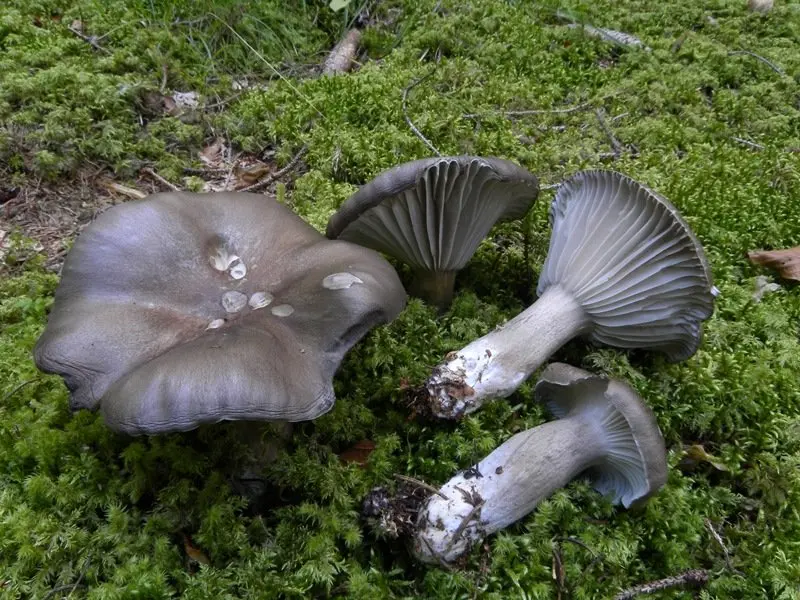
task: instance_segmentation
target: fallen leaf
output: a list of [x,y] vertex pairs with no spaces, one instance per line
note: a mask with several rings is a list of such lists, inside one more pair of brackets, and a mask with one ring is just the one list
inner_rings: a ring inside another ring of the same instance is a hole
[[184,549],[188,557],[195,562],[206,565],[210,565],[211,563],[210,559],[197,547],[193,543],[191,539],[187,534],[183,533],[182,535],[183,539]]
[[348,449],[339,454],[339,458],[346,463],[355,463],[361,466],[366,466],[369,455],[374,451],[376,447],[375,443],[370,440],[365,439],[358,442]]
[[766,251],[756,251],[748,253],[748,258],[752,263],[774,269],[778,272],[779,276],[785,279],[796,281],[800,281],[800,245],[789,249]]
[[83,28],[82,21],[78,19],[74,19],[76,20],[73,20],[70,26],[71,29],[76,32],[81,33],[83,32]]
[[729,470],[726,465],[719,461],[719,459],[707,452],[701,444],[694,444],[685,449],[685,457],[696,462],[704,462],[709,464],[719,471],[727,471]]
[[191,91],[189,92],[175,92],[172,96],[172,98],[177,107],[181,109],[194,109],[198,107],[199,103],[199,97],[197,93]]
[[225,147],[224,140],[217,138],[214,142],[199,152],[199,159],[208,167],[218,168],[224,157]]
[[244,187],[248,185],[251,185],[259,181],[265,176],[269,174],[272,170],[270,166],[260,162],[246,167],[241,167],[237,165],[235,171],[237,179],[237,183],[236,187]]
[[146,197],[146,193],[134,188],[126,186],[110,180],[102,180],[98,182],[103,188],[110,192],[114,192],[119,193],[133,199],[142,199]]

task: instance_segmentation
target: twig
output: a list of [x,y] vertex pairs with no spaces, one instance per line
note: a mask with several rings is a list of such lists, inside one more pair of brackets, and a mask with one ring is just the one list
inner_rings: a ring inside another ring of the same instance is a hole
[[405,88],[402,95],[402,109],[405,121],[417,137],[437,156],[441,156],[441,154],[436,148],[420,131],[415,125],[410,118],[407,111],[407,99],[410,91],[433,75],[435,69],[431,69],[430,72],[414,81]]
[[705,585],[709,579],[709,572],[703,569],[693,569],[676,576],[663,579],[638,585],[621,592],[614,597],[614,600],[629,600],[640,594],[648,594],[665,589],[682,585],[701,586]]
[[165,93],[168,81],[168,67],[165,62],[162,66],[162,78],[160,88],[160,92],[162,95]]
[[440,491],[434,487],[420,480],[413,477],[395,473],[394,477],[399,480],[408,483],[410,483],[426,490],[434,494],[438,495],[445,500],[449,501],[448,497]]
[[587,109],[591,107],[591,102],[586,102],[579,105],[563,109],[550,109],[542,110],[538,109],[530,110],[496,111],[481,113],[474,113],[462,114],[461,117],[465,119],[478,119],[487,116],[491,116],[498,115],[506,117],[513,117],[534,115],[543,114],[566,114],[576,112]]
[[599,108],[594,111],[601,128],[609,139],[612,147],[615,158],[618,158],[624,150],[623,146],[616,138],[611,130],[606,123],[602,109]]
[[70,590],[67,598],[71,597],[75,590],[79,587],[84,587],[86,586],[81,584],[89,565],[89,559],[87,558],[77,580],[72,584],[67,584],[54,587],[41,599],[46,600],[51,596],[57,593],[68,589]]
[[727,567],[730,571],[738,575],[744,576],[743,572],[735,568],[732,563],[729,551],[726,546],[720,534],[716,530],[710,519],[706,518],[704,521],[706,526],[710,532],[712,536],[722,549],[724,555],[724,559]]
[[446,555],[452,548],[462,535],[470,521],[476,516],[485,503],[486,502],[482,499],[477,502],[466,516],[462,520],[449,542],[444,551]]
[[227,105],[235,100],[244,94],[248,90],[241,90],[222,100],[217,101],[216,103],[206,105],[202,108],[206,111],[212,110],[223,107]]
[[207,176],[218,176],[225,175],[228,171],[228,169],[222,168],[204,168],[184,167],[183,172],[190,175]]
[[4,396],[0,404],[4,404],[7,401],[18,392],[26,386],[38,380],[38,377],[33,379],[27,380],[21,383],[16,386],[9,392]]
[[760,144],[741,138],[737,137],[732,137],[733,140],[739,143],[747,146],[754,149],[759,150],[763,150],[764,146]]
[[762,62],[771,68],[776,72],[782,76],[786,75],[785,71],[767,59],[751,51],[745,50],[737,50],[735,51],[729,51],[727,56],[740,55],[748,55],[753,57]]
[[342,40],[337,43],[329,54],[324,63],[322,75],[330,75],[338,73],[344,73],[350,70],[356,54],[362,34],[360,30],[356,29],[351,29]]
[[253,184],[241,189],[237,190],[243,192],[254,192],[262,190],[276,180],[282,177],[294,169],[308,150],[308,145],[304,145],[300,149],[293,157],[285,167],[269,175],[263,179]]
[[98,43],[98,38],[91,36],[86,36],[81,32],[70,25],[68,28],[72,33],[90,45],[94,49],[108,54],[110,51],[103,47]]
[[179,187],[172,183],[167,180],[163,177],[157,173],[150,167],[146,167],[142,169],[142,172],[169,188],[171,191],[178,192],[182,190]]
[[593,557],[592,561],[585,567],[576,583],[576,585],[582,580],[591,568],[605,559],[605,554],[596,551],[584,542],[574,537],[557,537],[556,542],[570,542],[583,548],[589,552]]

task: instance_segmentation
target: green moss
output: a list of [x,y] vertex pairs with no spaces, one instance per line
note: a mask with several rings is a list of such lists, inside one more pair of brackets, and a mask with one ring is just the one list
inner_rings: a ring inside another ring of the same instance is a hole
[[[247,507],[231,479],[248,454],[233,425],[212,426],[187,434],[133,440],[110,433],[94,414],[68,414],[65,390],[58,379],[37,373],[29,353],[43,325],[56,281],[24,251],[14,255],[28,270],[0,284],[0,596],[41,599],[52,587],[80,582],[72,598],[473,597],[558,598],[552,572],[554,550],[561,552],[571,598],[610,597],[621,588],[700,567],[712,572],[703,598],[800,598],[800,361],[798,288],[788,285],[755,304],[751,295],[758,270],[746,261],[747,250],[800,244],[799,106],[800,10],[782,2],[767,16],[752,15],[739,1],[689,2],[430,2],[381,2],[364,40],[371,60],[346,77],[275,80],[266,89],[249,92],[212,121],[249,151],[277,144],[282,162],[307,142],[306,171],[285,193],[286,202],[319,230],[351,191],[383,169],[430,153],[404,121],[402,90],[428,74],[408,95],[407,115],[443,154],[466,152],[516,159],[550,184],[581,168],[609,167],[624,171],[671,198],[704,243],[721,293],[698,354],[684,364],[669,364],[659,357],[570,343],[553,358],[629,380],[653,406],[669,448],[670,478],[665,489],[640,510],[618,510],[579,481],[551,496],[533,514],[474,550],[465,569],[454,573],[415,565],[400,543],[377,539],[358,517],[361,499],[375,484],[393,486],[396,472],[439,483],[480,458],[510,435],[549,418],[532,400],[531,385],[456,424],[411,418],[403,387],[420,383],[444,354],[485,333],[526,305],[548,247],[547,204],[553,192],[545,192],[527,220],[496,228],[458,279],[456,301],[444,317],[415,299],[394,323],[373,331],[347,356],[335,382],[338,401],[329,416],[297,426],[291,441],[265,473],[268,489],[262,504]],[[85,158],[126,170],[150,160],[174,175],[203,140],[208,122],[162,117],[138,124],[140,90],[159,89],[162,63],[170,63],[170,87],[216,93],[251,68],[266,77],[270,69],[209,13],[210,6],[160,2],[96,3],[12,3],[0,18],[0,149],[14,170],[56,174],[75,170]],[[214,9],[270,61],[306,61],[346,23],[320,5],[260,3],[242,14],[235,3],[215,3]],[[614,161],[601,156],[611,148],[591,109],[508,118],[497,111],[570,107],[585,101],[602,106],[619,142],[637,148]],[[555,17],[559,7],[592,24],[636,34],[652,51],[614,48]],[[377,442],[366,468],[342,463],[336,455],[364,437]],[[112,54],[97,53],[63,27],[81,17],[87,32],[101,34]],[[718,464],[686,462],[683,447],[701,443]],[[183,532],[203,550],[211,564],[199,565],[184,554]],[[727,568],[725,554],[708,529],[709,521],[723,535],[735,572]],[[748,54],[728,54],[743,47],[779,64],[783,75]],[[736,141],[735,136],[763,145],[759,152]]]

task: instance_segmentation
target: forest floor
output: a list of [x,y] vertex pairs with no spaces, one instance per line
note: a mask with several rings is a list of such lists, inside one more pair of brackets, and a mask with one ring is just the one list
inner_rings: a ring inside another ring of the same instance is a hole
[[[324,1],[6,0],[0,17],[0,598],[234,598],[238,597],[607,599],[646,582],[677,578],[659,598],[800,598],[800,290],[747,261],[747,251],[800,245],[800,2],[779,0],[767,15],[748,11],[745,0],[612,1],[417,0],[357,3],[336,13]],[[95,413],[70,413],[62,380],[37,372],[30,351],[43,328],[64,257],[79,231],[105,208],[158,191],[241,189],[253,184],[278,197],[320,231],[344,198],[384,169],[434,153],[494,156],[515,160],[552,186],[580,169],[605,168],[623,172],[672,200],[705,247],[720,294],[699,351],[684,363],[572,341],[552,358],[629,381],[653,408],[668,446],[669,480],[664,489],[638,510],[615,508],[580,479],[559,490],[523,521],[491,537],[452,570],[415,564],[402,541],[379,536],[361,516],[361,502],[375,485],[397,489],[400,474],[438,486],[517,432],[550,419],[533,399],[531,384],[456,423],[427,420],[408,408],[408,389],[421,383],[444,355],[489,331],[528,305],[548,247],[551,188],[544,189],[528,218],[496,227],[458,278],[455,303],[445,315],[414,299],[395,322],[375,329],[349,353],[335,379],[337,403],[329,415],[297,426],[284,451],[261,473],[266,492],[250,502],[233,475],[248,455],[233,423],[210,426],[185,434],[135,439],[110,432]],[[322,77],[326,54],[352,26],[363,30],[352,72]],[[580,23],[635,35],[643,44],[629,45],[598,37]],[[702,569],[702,592],[680,575]],[[761,297],[754,293],[765,277],[776,285]]]

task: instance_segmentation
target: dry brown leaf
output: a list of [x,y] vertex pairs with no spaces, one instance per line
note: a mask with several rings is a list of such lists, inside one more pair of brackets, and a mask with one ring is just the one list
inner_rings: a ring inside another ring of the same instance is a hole
[[270,173],[272,169],[270,166],[260,162],[244,167],[237,166],[235,171],[236,173],[237,181],[236,188],[243,187],[254,184]]
[[126,186],[110,180],[100,180],[99,185],[108,191],[113,193],[115,192],[126,196],[133,199],[142,199],[146,197],[146,193],[134,188]]
[[218,168],[223,160],[225,151],[225,147],[224,140],[218,137],[214,142],[199,152],[199,158],[205,165],[211,168]]
[[184,533],[182,534],[184,547],[185,552],[190,559],[198,563],[206,565],[210,565],[211,563],[210,559],[206,556],[204,552],[194,545],[190,537]]
[[789,249],[766,251],[756,251],[748,253],[749,260],[755,264],[775,269],[782,278],[795,281],[800,281],[800,245]]
[[685,457],[696,462],[704,462],[709,464],[719,471],[728,471],[727,467],[724,463],[720,462],[718,458],[708,453],[701,444],[694,444],[685,449]]
[[342,461],[346,463],[356,463],[362,466],[365,466],[370,455],[374,451],[376,446],[375,443],[370,440],[365,439],[358,442],[348,449],[342,452],[339,456]]

